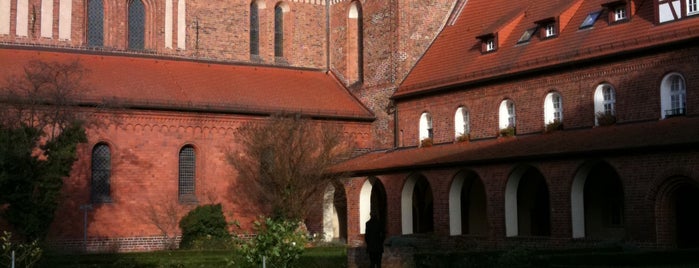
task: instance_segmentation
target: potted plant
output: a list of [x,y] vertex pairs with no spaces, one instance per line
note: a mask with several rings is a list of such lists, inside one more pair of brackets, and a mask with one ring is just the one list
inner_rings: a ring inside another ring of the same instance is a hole
[[422,139],[420,143],[420,147],[429,147],[433,145],[433,141],[432,138],[426,138]]

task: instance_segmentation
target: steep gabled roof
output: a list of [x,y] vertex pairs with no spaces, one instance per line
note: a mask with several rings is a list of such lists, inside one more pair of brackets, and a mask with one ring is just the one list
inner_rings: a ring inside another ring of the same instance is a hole
[[84,95],[84,102],[95,103],[103,100],[118,101],[127,106],[138,106],[146,110],[150,107],[164,109],[185,109],[215,112],[261,114],[280,112],[299,112],[305,115],[353,120],[373,120],[373,114],[356,99],[332,74],[316,70],[266,67],[262,66],[237,65],[127,56],[82,54],[67,52],[56,52],[0,47],[0,85],[5,83],[5,78],[13,74],[19,74],[30,60],[39,60],[49,62],[67,62],[77,60],[90,71],[85,83],[92,89]]
[[[446,26],[406,78],[395,93],[393,98],[401,98],[510,75],[604,57],[608,57],[631,51],[635,51],[683,41],[699,39],[699,15],[675,22],[656,25],[653,2],[647,0],[638,5],[635,1],[627,1],[635,7],[628,21],[621,23],[608,23],[605,10],[592,27],[580,29],[580,26],[589,13],[605,9],[602,5],[610,0],[543,0],[521,1],[491,0],[469,0],[466,4],[455,24]],[[526,30],[537,26],[536,22],[552,18],[558,21],[560,29],[557,38],[541,39],[535,36],[528,42],[520,44],[517,42]],[[475,38],[481,35],[508,29],[512,27],[512,34],[500,36],[497,52],[482,54],[480,41]],[[516,20],[523,12],[525,17]],[[515,21],[518,25],[507,25]]]

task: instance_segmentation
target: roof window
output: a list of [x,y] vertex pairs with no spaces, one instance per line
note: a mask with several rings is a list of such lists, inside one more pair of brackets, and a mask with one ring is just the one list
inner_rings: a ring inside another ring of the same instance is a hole
[[588,15],[580,26],[579,29],[584,29],[592,27],[595,23],[599,16],[602,12],[602,10],[598,10],[600,11],[593,12],[588,14]]
[[533,28],[527,29],[522,35],[518,41],[517,40],[517,44],[519,44],[529,42],[536,31],[538,29],[535,27]]
[[534,22],[542,29],[540,36],[541,39],[546,39],[556,37],[558,34],[558,30],[557,21],[554,17],[550,17],[545,19]]
[[628,10],[629,5],[623,0],[613,1],[602,4],[602,6],[609,10],[609,23],[615,23],[627,21],[629,18],[629,8]]

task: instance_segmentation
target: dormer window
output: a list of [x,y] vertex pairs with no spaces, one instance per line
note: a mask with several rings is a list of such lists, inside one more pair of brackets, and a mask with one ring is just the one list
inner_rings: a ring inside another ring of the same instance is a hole
[[686,0],[687,10],[687,15],[695,15],[699,14],[699,0]]
[[546,39],[556,37],[558,33],[558,29],[557,22],[555,18],[551,17],[546,19],[535,22],[542,29],[540,37],[542,39]]
[[490,34],[485,34],[477,37],[481,42],[481,49],[482,53],[488,53],[493,52],[498,49],[497,35],[492,33],[488,33]]
[[614,23],[626,21],[629,19],[629,11],[628,6],[625,0],[616,0],[618,1],[608,2],[601,5],[609,10],[609,22]]

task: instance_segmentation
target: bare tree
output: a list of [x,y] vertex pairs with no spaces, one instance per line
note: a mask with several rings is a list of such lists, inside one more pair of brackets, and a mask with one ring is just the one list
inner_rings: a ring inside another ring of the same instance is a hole
[[229,162],[238,172],[238,193],[248,193],[259,202],[270,206],[273,217],[280,217],[292,220],[301,220],[305,218],[312,202],[321,195],[327,184],[338,177],[327,172],[332,165],[348,157],[352,151],[353,143],[343,137],[339,127],[330,123],[322,123],[294,115],[276,115],[264,120],[246,123],[237,130],[236,135],[238,149],[228,154]]
[[147,205],[143,207],[141,212],[146,221],[153,225],[160,231],[162,236],[166,239],[166,245],[167,249],[176,249],[177,247],[176,240],[179,233],[180,235],[179,222],[181,218],[185,213],[187,209],[179,204],[176,197],[166,195],[164,201],[157,202],[152,200],[148,200]]

